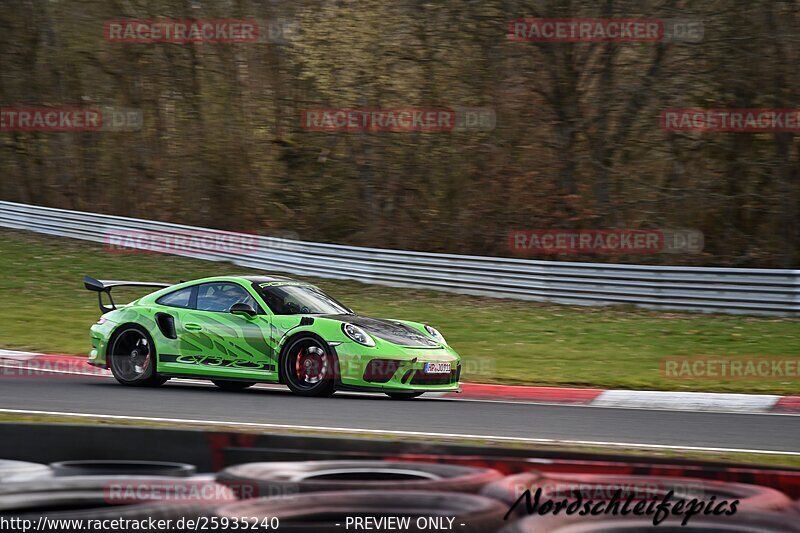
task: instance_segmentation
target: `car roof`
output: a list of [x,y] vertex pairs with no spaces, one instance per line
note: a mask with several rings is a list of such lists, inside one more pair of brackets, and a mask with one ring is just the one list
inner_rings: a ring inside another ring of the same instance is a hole
[[248,275],[244,276],[229,276],[231,277],[235,277],[253,282],[260,283],[264,282],[285,281],[297,281],[292,278],[284,276],[268,275]]
[[207,283],[236,281],[241,282],[248,282],[257,284],[266,283],[283,282],[306,283],[286,276],[272,275],[223,275],[219,276],[200,278],[189,280],[183,280],[177,283],[153,292],[143,297],[149,299],[157,299],[169,293],[193,286]]
[[298,281],[288,277],[273,275],[222,275],[218,276],[214,276],[189,280],[183,280],[169,288],[190,286],[198,284],[230,281],[249,282],[258,284],[262,283],[279,282],[283,281],[292,282]]

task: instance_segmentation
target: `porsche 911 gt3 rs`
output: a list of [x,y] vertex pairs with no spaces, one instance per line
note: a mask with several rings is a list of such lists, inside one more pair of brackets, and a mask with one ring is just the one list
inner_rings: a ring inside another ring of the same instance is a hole
[[[86,276],[83,281],[86,288],[97,293],[102,316],[91,328],[92,347],[89,364],[108,369],[121,384],[135,386],[158,386],[173,377],[204,378],[227,390],[240,390],[260,382],[285,384],[295,393],[307,396],[327,396],[338,390],[354,390],[385,393],[394,398],[412,398],[427,392],[459,391],[460,358],[435,328],[421,323],[360,316],[312,284],[278,276],[220,276],[173,284],[99,280]],[[160,289],[126,305],[116,306],[111,295],[112,288],[123,286],[146,286]]]

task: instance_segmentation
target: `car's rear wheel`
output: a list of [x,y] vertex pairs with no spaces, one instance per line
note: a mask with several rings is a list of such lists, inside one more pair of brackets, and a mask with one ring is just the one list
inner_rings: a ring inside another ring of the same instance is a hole
[[290,341],[283,353],[280,366],[281,376],[284,382],[294,393],[305,396],[331,396],[335,391],[334,387],[335,373],[335,358],[329,351],[323,342],[312,336],[302,336]]
[[156,352],[154,343],[148,332],[139,326],[135,325],[125,325],[114,336],[109,349],[110,369],[116,380],[122,384],[130,386],[159,386],[168,380],[158,375],[156,371]]
[[250,387],[254,385],[254,382],[239,381],[229,380],[212,380],[212,383],[222,390],[229,391],[240,391]]
[[412,399],[421,396],[424,392],[389,392],[385,393],[392,399],[403,400]]

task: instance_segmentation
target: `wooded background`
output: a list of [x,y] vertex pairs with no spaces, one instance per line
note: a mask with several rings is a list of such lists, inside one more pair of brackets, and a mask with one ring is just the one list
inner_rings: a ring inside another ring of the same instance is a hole
[[[800,1],[562,0],[355,0],[351,1],[235,0],[4,0],[0,9],[0,106],[114,106],[141,109],[145,120],[141,131],[108,133],[0,133],[0,199],[263,233],[293,231],[305,240],[421,250],[507,256],[509,230],[535,228],[692,228],[705,233],[705,251],[698,255],[608,256],[566,256],[562,259],[710,265],[798,267],[800,237],[799,143],[794,133],[667,133],[659,127],[663,108],[799,108]],[[509,21],[524,17],[606,17],[683,18],[703,21],[704,37],[700,43],[522,43],[507,39]],[[299,127],[303,109],[350,107],[394,108],[480,106],[494,108],[498,123],[493,131],[438,133],[314,133]],[[105,41],[104,22],[117,19],[261,19],[290,24],[293,31],[279,42],[240,44],[126,44]]]

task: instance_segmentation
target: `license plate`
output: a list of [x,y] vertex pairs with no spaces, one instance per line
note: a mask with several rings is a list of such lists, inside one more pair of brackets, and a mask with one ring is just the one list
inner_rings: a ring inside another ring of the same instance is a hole
[[424,373],[429,374],[446,374],[451,372],[451,363],[444,363],[441,362],[437,363],[424,363]]

